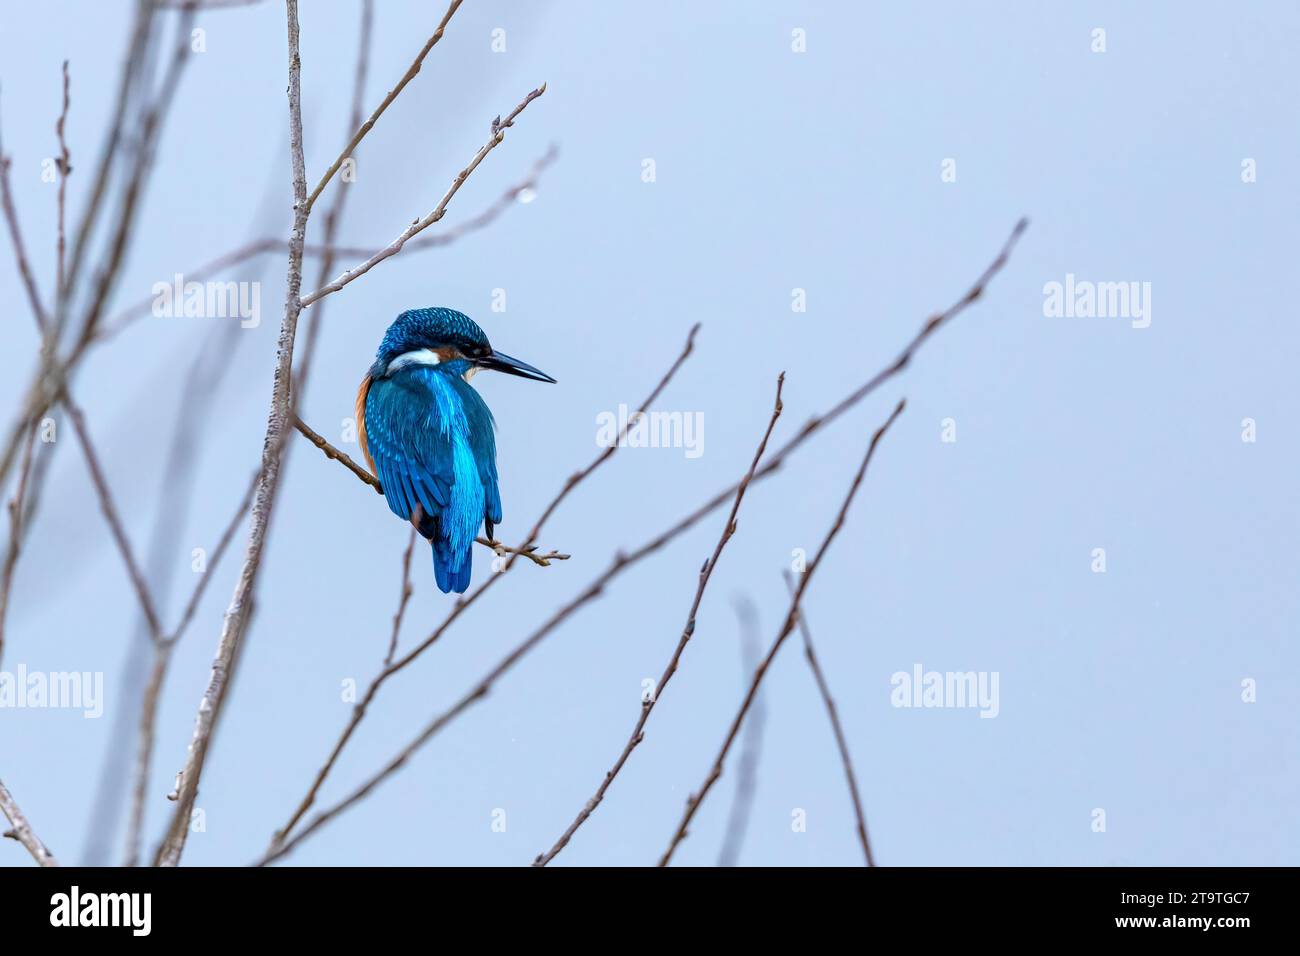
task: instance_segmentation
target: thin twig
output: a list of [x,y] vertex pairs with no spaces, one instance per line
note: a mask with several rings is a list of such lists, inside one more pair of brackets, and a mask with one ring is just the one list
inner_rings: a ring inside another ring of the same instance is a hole
[[383,494],[382,487],[378,479],[344,452],[334,447],[322,436],[295,415],[293,421],[294,427],[305,437],[324,453],[327,458],[338,461],[351,471],[356,477],[373,488],[379,494]]
[[689,825],[713,785],[722,774],[724,762],[749,711],[752,707],[762,681],[784,641],[794,628],[803,595],[829,547],[843,526],[850,508],[882,437],[905,408],[905,400],[900,400],[891,415],[875,432],[836,517],[814,557],[801,577],[782,628],[754,675],[740,708],[733,720],[719,752],[701,787],[689,797],[683,816],[658,865],[662,867],[669,863],[677,847],[687,837]]
[[534,866],[544,866],[562,851],[574,834],[594,812],[633,751],[644,738],[644,728],[663,691],[677,670],[682,655],[695,632],[696,619],[705,591],[724,549],[736,530],[739,509],[783,409],[781,397],[784,380],[784,371],[778,376],[773,411],[747,471],[738,483],[731,508],[714,549],[701,568],[696,589],[679,639],[652,692],[643,699],[636,722],[620,754],[609,771],[604,776],[594,794],[548,851],[535,857]]
[[509,546],[497,540],[480,536],[475,538],[475,542],[490,548],[499,557],[505,557],[513,555],[525,558],[541,567],[549,567],[552,561],[570,559],[571,555],[553,550],[542,554],[537,554],[537,545],[517,546]]
[[70,87],[69,60],[64,60],[62,66],[63,90],[61,114],[56,124],[56,131],[60,152],[58,163],[59,183],[57,206],[57,235],[56,250],[57,256],[56,295],[60,297],[66,293],[65,268],[66,236],[65,231],[66,192],[67,178],[71,171],[70,156],[65,137],[66,122],[70,105]]
[[11,159],[3,153],[3,144],[0,140],[0,203],[9,233],[15,260],[32,313],[39,330],[45,331],[48,325],[48,319],[42,303],[23,239],[17,211],[13,201],[9,177]]
[[[491,575],[477,588],[457,601],[442,623],[421,643],[381,671],[371,682],[361,700],[354,708],[348,723],[344,728],[325,762],[317,772],[308,790],[284,826],[274,834],[260,863],[264,864],[280,857],[296,843],[296,839],[286,843],[292,830],[314,804],[321,788],[382,685],[395,674],[410,664],[441,637],[461,614],[473,604],[510,570],[521,551],[516,551],[504,562],[500,573]],[[634,416],[620,434],[619,439],[600,452],[590,464],[571,475],[534,525],[520,550],[527,549],[540,533],[545,523],[572,490],[612,456],[623,443],[627,428],[633,424]],[[690,329],[684,348],[656,386],[638,408],[643,412],[653,404],[693,351],[695,337],[700,327],[698,323]]]
[[4,783],[0,780],[0,809],[12,825],[12,829],[5,831],[1,836],[16,840],[25,847],[39,865],[43,867],[58,867],[57,861],[40,839],[36,836],[29,823]]
[[[860,794],[845,735],[839,718],[838,711],[823,671],[818,660],[805,613],[801,606],[797,621],[804,645],[805,657],[812,672],[829,717],[845,773],[855,814],[857,834],[864,853],[865,864],[869,867],[875,866]],[[786,570],[784,574],[787,587],[793,597],[796,591],[796,585],[790,572]]]
[[308,307],[325,296],[336,292],[366,273],[379,263],[399,253],[407,241],[443,218],[451,201],[464,183],[488,154],[504,140],[504,132],[533,100],[544,94],[546,88],[544,84],[530,92],[503,121],[499,117],[492,122],[490,138],[478,151],[467,166],[459,173],[436,207],[426,216],[413,222],[387,246],[360,264],[342,273],[333,281],[319,288],[302,299],[303,308]]
[[385,668],[391,665],[396,652],[397,645],[402,623],[409,601],[413,593],[410,573],[412,556],[417,535],[416,529],[412,527],[402,561],[402,576],[401,589],[398,606],[394,616],[389,646],[383,662]]
[[142,117],[135,163],[128,178],[120,206],[115,216],[115,229],[109,245],[107,260],[98,271],[89,307],[77,336],[77,341],[64,365],[69,369],[77,363],[94,337],[111,291],[118,277],[134,234],[133,226],[148,182],[151,175],[163,126],[179,89],[182,76],[192,57],[190,27],[193,21],[193,10],[186,10],[179,21],[173,51],[159,91]]
[[[99,218],[106,205],[103,200],[111,179],[114,166],[128,152],[120,147],[126,132],[128,112],[138,96],[137,92],[146,63],[146,51],[150,48],[157,19],[157,9],[152,0],[137,0],[130,44],[125,56],[114,103],[114,114],[102,147],[79,225],[74,234],[72,251],[65,277],[65,285],[70,288],[76,283]],[[55,323],[61,332],[67,316],[69,303],[65,299]]]
[[342,165],[353,153],[358,145],[405,87],[421,70],[424,60],[435,45],[440,41],[449,22],[464,0],[453,0],[437,27],[398,82],[389,92],[370,116],[358,129],[338,156],[331,164],[306,200],[306,211],[309,212],[319,196]]

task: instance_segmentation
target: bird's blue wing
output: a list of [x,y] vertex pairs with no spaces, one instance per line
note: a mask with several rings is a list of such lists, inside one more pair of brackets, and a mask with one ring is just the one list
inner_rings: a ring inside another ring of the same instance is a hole
[[[423,525],[431,525],[449,505],[454,476],[450,430],[441,419],[443,411],[420,380],[411,374],[376,380],[371,385],[365,401],[365,428],[367,447],[390,508],[399,518],[410,521],[418,505],[423,513]],[[429,536],[422,525],[421,532]]]
[[476,426],[470,431],[470,441],[478,469],[479,477],[484,489],[484,518],[487,534],[490,539],[493,535],[493,526],[500,523],[502,519],[502,505],[499,490],[494,433],[494,422],[485,404],[474,392],[474,396],[482,407]]

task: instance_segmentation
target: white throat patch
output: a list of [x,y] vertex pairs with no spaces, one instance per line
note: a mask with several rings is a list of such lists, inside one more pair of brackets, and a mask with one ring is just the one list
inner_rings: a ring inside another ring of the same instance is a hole
[[430,366],[440,364],[441,360],[437,353],[427,348],[407,352],[398,356],[388,364],[386,373],[391,374],[405,367],[412,365],[421,365]]

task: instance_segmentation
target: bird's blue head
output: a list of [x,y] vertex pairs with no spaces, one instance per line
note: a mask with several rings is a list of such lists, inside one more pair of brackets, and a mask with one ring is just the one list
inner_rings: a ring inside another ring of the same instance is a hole
[[467,316],[455,310],[439,307],[408,310],[400,314],[385,333],[370,371],[371,379],[383,378],[411,365],[446,365],[448,370],[468,379],[481,368],[500,371],[534,380],[552,383],[556,380],[530,365],[494,350],[483,330]]

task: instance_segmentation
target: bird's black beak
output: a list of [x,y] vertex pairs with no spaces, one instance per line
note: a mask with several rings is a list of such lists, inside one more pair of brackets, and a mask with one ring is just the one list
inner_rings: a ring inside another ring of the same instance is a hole
[[555,379],[536,368],[526,363],[495,350],[488,355],[477,360],[477,364],[482,368],[499,371],[532,380],[550,383],[556,383]]

